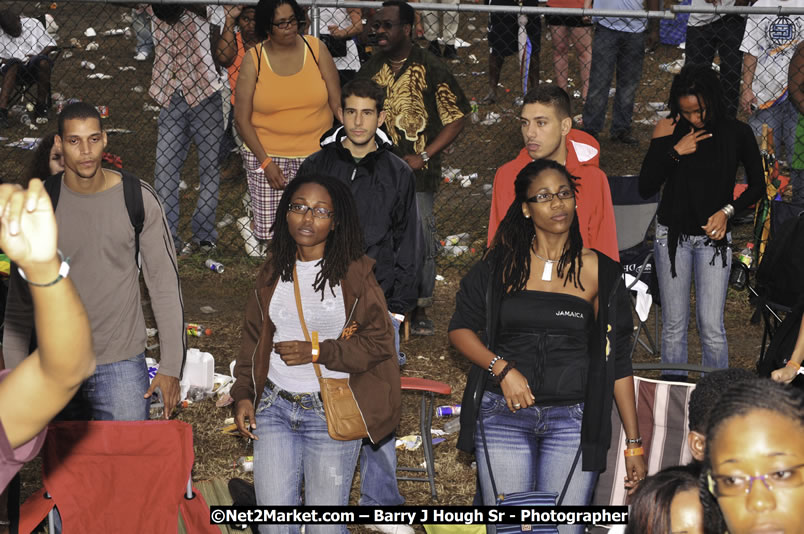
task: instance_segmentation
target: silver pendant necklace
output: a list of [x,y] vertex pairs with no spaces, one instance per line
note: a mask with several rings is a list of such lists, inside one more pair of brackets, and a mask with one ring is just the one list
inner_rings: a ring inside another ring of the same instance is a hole
[[552,280],[552,268],[554,263],[556,263],[556,260],[552,260],[546,259],[540,256],[534,251],[534,255],[539,259],[545,263],[541,279],[542,281],[546,281],[548,282]]

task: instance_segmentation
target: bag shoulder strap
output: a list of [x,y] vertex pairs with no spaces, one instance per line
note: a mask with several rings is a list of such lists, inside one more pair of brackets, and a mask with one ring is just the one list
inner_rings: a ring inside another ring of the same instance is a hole
[[50,198],[54,213],[55,213],[59,198],[61,186],[62,172],[51,176],[44,180],[44,187]]
[[[293,273],[294,292],[297,309],[300,322],[305,338],[305,340],[310,341],[310,335],[307,328],[303,313],[300,290],[296,268],[294,264]],[[322,378],[319,364],[313,363],[317,378]]]
[[[482,415],[478,415],[478,423],[484,450],[484,454],[495,499],[498,497],[498,494],[491,466],[490,457],[486,441],[484,427],[482,419]],[[581,445],[579,444],[574,460],[556,504],[557,506],[561,506],[579,459],[581,454]]]
[[309,43],[306,38],[302,35],[300,36],[309,50],[313,59],[315,62],[320,72],[320,65],[318,60]]
[[141,269],[140,246],[140,235],[144,226],[145,215],[141,184],[139,179],[135,176],[126,172],[122,172],[122,177],[125,203],[129,218],[135,233],[135,262],[138,268]]

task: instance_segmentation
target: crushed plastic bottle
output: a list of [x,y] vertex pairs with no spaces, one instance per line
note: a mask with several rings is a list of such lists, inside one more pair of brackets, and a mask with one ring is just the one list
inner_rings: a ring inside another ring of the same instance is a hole
[[456,418],[450,420],[445,423],[443,428],[444,432],[448,434],[452,434],[460,430],[460,418],[456,417]]
[[472,123],[477,123],[480,121],[479,112],[479,106],[476,100],[472,98],[470,103],[471,109],[471,119]]

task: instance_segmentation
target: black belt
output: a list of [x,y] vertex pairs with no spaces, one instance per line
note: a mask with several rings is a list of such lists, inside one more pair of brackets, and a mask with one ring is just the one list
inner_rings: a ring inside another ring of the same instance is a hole
[[321,397],[320,392],[302,393],[294,394],[282,389],[269,379],[265,381],[268,389],[276,392],[278,396],[284,399],[298,404],[304,408],[309,410],[310,406],[305,406],[305,401],[312,401],[314,395],[321,403]]

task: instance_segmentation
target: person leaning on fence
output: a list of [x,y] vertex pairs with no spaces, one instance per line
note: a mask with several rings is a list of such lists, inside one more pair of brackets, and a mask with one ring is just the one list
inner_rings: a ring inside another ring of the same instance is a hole
[[[804,170],[798,169],[804,165],[794,162],[798,113],[792,91],[788,92],[788,78],[789,68],[797,46],[804,38],[804,16],[797,14],[776,15],[750,14],[747,19],[741,47],[743,55],[741,110],[749,114],[748,123],[756,136],[761,136],[763,123],[773,130],[774,151],[778,160],[787,161],[791,168],[790,174],[794,201],[804,204]],[[804,0],[757,0],[753,7],[780,8],[791,7],[804,8]],[[782,146],[787,159],[782,159]]]
[[[616,86],[610,135],[612,140],[631,146],[639,145],[639,141],[631,134],[632,118],[637,88],[642,75],[642,66],[646,48],[653,49],[659,42],[658,20],[654,19],[593,17],[595,28],[592,45],[592,60],[588,95],[583,110],[583,129],[595,137],[604,129],[608,104],[609,92],[613,77],[616,70]],[[593,6],[597,9],[608,9],[642,11],[646,8],[652,11],[659,10],[659,0],[647,0],[647,5],[641,0],[596,0]]]
[[[696,296],[696,317],[702,345],[702,364],[707,367],[728,368],[728,350],[724,319],[724,313],[732,255],[731,218],[761,198],[764,181],[761,157],[754,137],[748,125],[726,115],[722,89],[717,75],[709,66],[689,65],[673,78],[668,101],[670,116],[657,124],[639,175],[639,192],[645,199],[664,188],[658,210],[654,250],[657,276],[662,300],[662,362],[678,364],[688,363],[687,340],[689,324],[690,288],[694,276]],[[744,167],[748,188],[735,200],[734,189],[738,164]],[[686,379],[686,373],[670,371],[666,374],[674,379]]]
[[[489,91],[480,103],[496,103],[498,86],[500,82],[501,70],[506,57],[518,55],[519,14],[515,12],[503,13],[494,12],[489,14],[488,32],[489,52]],[[527,70],[527,86],[532,89],[539,85],[541,39],[541,16],[537,14],[528,14],[525,28],[531,47]],[[520,3],[516,0],[488,0],[488,5],[503,6],[510,6],[514,11]],[[526,7],[538,7],[538,2],[534,0],[523,0],[522,5]]]
[[8,112],[9,100],[19,77],[36,82],[37,88],[36,102],[34,111],[37,118],[47,118],[49,108],[51,62],[47,54],[56,48],[56,43],[39,20],[14,14],[10,9],[0,11],[0,72],[3,76],[2,86],[0,92],[0,129],[8,126]]
[[[64,173],[52,177],[59,197],[55,215],[59,226],[59,248],[65,258],[72,258],[70,273],[89,316],[98,365],[95,372],[80,389],[59,418],[67,420],[148,420],[151,393],[158,387],[163,393],[166,419],[179,399],[179,381],[184,363],[185,345],[183,326],[183,308],[176,261],[168,226],[156,193],[149,185],[133,176],[100,167],[107,139],[97,109],[88,103],[79,102],[66,106],[59,116],[59,132],[55,141],[64,158]],[[7,367],[22,365],[30,351],[32,339],[41,339],[42,331],[34,332],[34,312],[28,285],[16,270],[12,268],[6,308],[3,347]],[[149,377],[144,352],[146,337],[141,300],[135,230],[128,216],[124,180],[137,180],[141,188],[144,223],[139,237],[142,271],[149,293],[160,336],[160,367],[149,388]]]
[[427,316],[426,309],[432,306],[435,277],[436,232],[434,210],[435,193],[441,180],[441,153],[451,145],[463,129],[466,117],[471,108],[459,84],[446,65],[431,53],[415,45],[410,36],[414,21],[414,9],[402,0],[391,0],[383,3],[383,7],[375,16],[371,30],[376,36],[377,46],[371,58],[360,70],[357,78],[370,78],[386,91],[385,109],[389,135],[395,147],[394,151],[408,163],[415,173],[418,209],[424,236],[424,261],[419,292],[418,305],[413,314],[411,331],[417,335],[434,335],[434,324]]
[[[154,185],[163,204],[176,250],[183,255],[195,252],[199,247],[206,252],[213,250],[217,239],[215,220],[219,192],[220,170],[218,156],[224,129],[218,76],[211,53],[210,29],[206,16],[206,7],[192,5],[154,4],[147,9],[153,18],[155,53],[151,84],[149,94],[161,108],[159,112]],[[180,235],[179,222],[180,216],[179,187],[181,175],[191,142],[195,143],[198,155],[199,183],[198,197],[191,224],[192,238],[186,243]]]
[[774,533],[789,534],[802,534],[804,527],[801,520],[801,511],[804,507],[804,456],[801,445],[804,441],[804,396],[799,389],[777,384],[768,379],[759,379],[752,382],[740,382],[732,385],[724,390],[717,409],[712,411],[707,430],[708,439],[699,488],[708,532],[736,534]]
[[26,191],[12,184],[0,185],[0,246],[18,270],[25,273],[24,283],[28,286],[35,311],[34,318],[39,333],[38,346],[14,371],[5,370],[5,365],[0,365],[0,463],[0,490],[4,490],[25,462],[36,456],[44,441],[46,424],[68,403],[84,380],[93,374],[95,364],[89,320],[72,280],[69,264],[57,249],[58,230],[51,203],[41,181],[33,178]]
[[[720,76],[725,99],[726,113],[728,117],[735,118],[738,110],[742,67],[742,53],[740,47],[746,24],[744,15],[733,13],[726,14],[714,13],[689,13],[685,50],[685,64],[699,64],[711,67],[716,51],[719,57]],[[692,7],[710,7],[714,4],[721,7],[745,6],[749,4],[749,0],[718,0],[715,4],[714,0],[692,0]]]
[[253,232],[259,240],[271,240],[276,209],[283,190],[295,177],[303,159],[319,149],[319,138],[332,127],[334,114],[340,105],[340,88],[337,70],[328,49],[315,37],[302,35],[305,23],[304,10],[293,0],[260,0],[256,9],[255,31],[260,42],[248,51],[241,66],[235,99],[235,120],[238,131],[248,150],[241,153],[246,169],[254,219]]
[[610,190],[606,176],[599,168],[599,144],[593,137],[582,131],[572,128],[570,101],[566,91],[555,85],[543,84],[526,93],[520,115],[520,128],[525,146],[516,158],[500,167],[495,175],[488,229],[488,245],[492,244],[499,225],[515,196],[514,183],[517,174],[533,160],[545,158],[565,165],[568,171],[578,179],[576,201],[578,209],[577,216],[584,245],[588,248],[599,250],[616,261],[619,257],[616,235],[616,226]]
[[[256,289],[247,302],[241,347],[234,370],[236,380],[230,392],[235,401],[235,420],[240,433],[254,441],[254,473],[257,504],[264,506],[298,506],[304,481],[304,505],[347,505],[361,440],[338,441],[329,436],[325,414],[313,362],[319,363],[323,377],[347,378],[373,443],[390,434],[399,422],[401,410],[400,375],[394,347],[394,334],[383,293],[373,274],[374,261],[365,256],[358,216],[349,188],[337,179],[308,175],[298,177],[287,186],[280,200],[267,259],[257,277]],[[318,525],[316,533],[347,533],[345,525]],[[261,525],[260,533],[288,532],[286,525]],[[306,341],[302,320],[314,342]],[[303,309],[303,320],[296,309]]]
[[804,206],[804,41],[797,46],[789,67],[788,74],[789,99],[798,113],[794,146],[791,164],[791,171],[792,201],[800,206]]
[[[568,477],[570,481],[563,505],[589,505],[598,472],[604,469],[611,432],[611,398],[615,400],[625,428],[627,485],[632,486],[645,477],[646,470],[637,419],[629,346],[632,329],[629,295],[623,284],[621,265],[599,252],[584,248],[575,211],[576,182],[564,166],[552,160],[541,159],[527,165],[515,178],[515,196],[485,257],[462,279],[449,329],[450,343],[473,364],[463,397],[458,447],[468,452],[475,451],[484,505],[494,505],[497,494],[528,491],[561,492]],[[583,524],[558,528],[562,534],[584,532]]]

